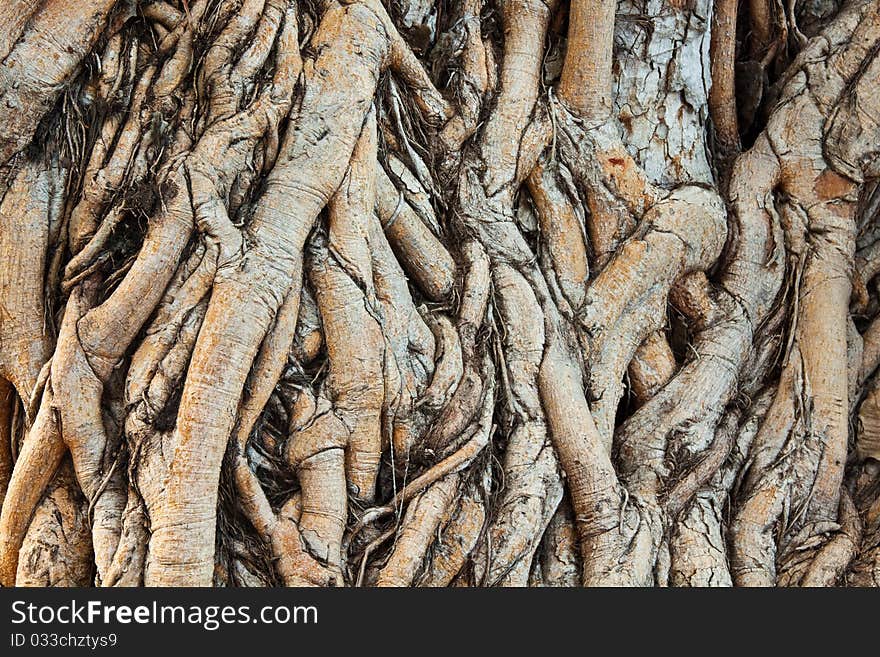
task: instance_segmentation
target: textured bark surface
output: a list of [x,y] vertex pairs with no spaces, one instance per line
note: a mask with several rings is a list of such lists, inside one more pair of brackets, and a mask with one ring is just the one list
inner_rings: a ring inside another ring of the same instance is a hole
[[880,586],[880,1],[582,0],[14,0],[0,6],[0,580],[3,586],[597,586]]

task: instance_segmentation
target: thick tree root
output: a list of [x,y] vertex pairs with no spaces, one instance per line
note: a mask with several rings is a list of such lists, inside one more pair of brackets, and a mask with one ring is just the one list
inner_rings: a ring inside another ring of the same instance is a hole
[[880,10],[875,0],[849,0],[831,17],[788,6],[776,20],[768,2],[525,0],[430,2],[239,0],[84,2],[13,0],[0,9],[0,540],[1,585],[577,586],[880,585],[880,364],[879,95]]

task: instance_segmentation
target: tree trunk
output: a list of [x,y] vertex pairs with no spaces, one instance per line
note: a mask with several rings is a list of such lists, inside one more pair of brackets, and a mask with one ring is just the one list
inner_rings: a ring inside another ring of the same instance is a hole
[[880,585],[880,87],[880,1],[640,0],[11,0],[0,12],[0,585],[635,586]]

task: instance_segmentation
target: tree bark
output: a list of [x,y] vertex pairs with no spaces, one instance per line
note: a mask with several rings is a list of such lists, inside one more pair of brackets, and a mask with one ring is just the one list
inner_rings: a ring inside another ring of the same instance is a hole
[[775,4],[721,0],[101,0],[14,0],[0,8],[0,580],[3,586],[796,586],[880,586],[880,187],[880,1]]

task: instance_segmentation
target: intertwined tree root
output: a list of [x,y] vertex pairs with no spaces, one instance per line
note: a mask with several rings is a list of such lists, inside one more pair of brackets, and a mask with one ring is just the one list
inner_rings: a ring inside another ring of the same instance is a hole
[[757,0],[742,8],[729,0],[438,0],[11,0],[0,15],[0,585],[572,586],[577,585],[880,585],[880,300],[875,278],[880,271],[880,1],[848,0],[829,15]]

